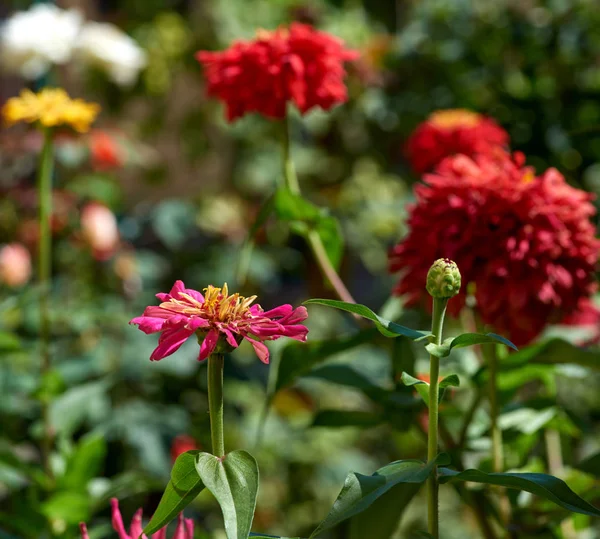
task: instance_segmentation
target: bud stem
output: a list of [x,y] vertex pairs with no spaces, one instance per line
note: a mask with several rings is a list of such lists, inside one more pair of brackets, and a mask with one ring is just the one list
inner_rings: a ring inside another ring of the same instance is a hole
[[[429,413],[428,438],[428,462],[433,461],[438,455],[438,427],[439,405],[439,358],[431,354],[430,359]],[[427,482],[428,500],[428,531],[435,539],[439,539],[439,512],[437,467],[433,468],[431,475]],[[442,336],[443,324],[448,298],[433,298],[432,333],[434,337],[434,343],[438,345],[442,344]]]
[[223,411],[223,380],[224,358],[223,354],[218,354],[212,353],[208,359],[208,394],[211,434],[212,450],[214,456],[221,457],[225,455],[224,442]]

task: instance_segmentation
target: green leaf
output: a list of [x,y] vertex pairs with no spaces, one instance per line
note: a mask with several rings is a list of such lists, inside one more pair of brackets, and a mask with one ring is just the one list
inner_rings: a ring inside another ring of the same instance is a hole
[[274,196],[274,209],[279,219],[286,221],[300,221],[313,226],[317,224],[321,219],[323,215],[323,211],[315,205],[305,199],[300,195],[292,193],[288,188],[279,188]]
[[60,485],[69,490],[84,490],[90,480],[94,478],[101,471],[106,453],[106,442],[104,437],[96,435],[88,435],[80,440],[75,450],[67,462],[65,473],[60,479]]
[[389,539],[395,534],[402,516],[409,503],[421,487],[420,483],[400,483],[381,496],[376,502],[370,505],[367,509],[350,519],[350,539]]
[[12,333],[2,331],[0,334],[0,352],[14,351],[21,350],[22,346],[20,339]]
[[299,377],[305,375],[311,371],[315,365],[324,361],[335,354],[351,349],[371,341],[376,334],[376,330],[365,330],[355,334],[327,341],[319,341],[303,343],[292,342],[283,349],[281,360],[277,374],[276,391],[290,385]]
[[572,491],[564,481],[550,475],[538,473],[487,473],[473,469],[460,472],[446,468],[439,469],[440,483],[446,483],[452,481],[467,481],[507,487],[525,491],[549,500],[570,511],[592,516],[600,516],[600,510],[584,500]]
[[[424,401],[427,406],[429,406],[429,386],[430,384],[424,381],[413,377],[406,373],[402,373],[401,381],[408,387],[414,386],[417,391]],[[452,374],[440,380],[438,387],[439,391],[439,400],[442,400],[446,388],[451,387],[460,387],[460,380],[456,374]]]
[[588,457],[579,463],[576,468],[584,472],[596,477],[600,477],[600,452],[592,455]]
[[357,473],[350,473],[346,478],[345,483],[332,508],[326,517],[313,532],[309,539],[313,538],[337,525],[347,519],[357,515],[368,508],[381,497],[393,488],[401,484],[406,484],[409,490],[413,490],[415,485],[419,485],[426,481],[435,465],[440,464],[444,465],[449,462],[448,455],[439,455],[433,462],[426,464],[417,460],[406,460],[396,461],[381,468],[372,475],[368,476]]
[[516,346],[507,339],[499,335],[492,333],[483,334],[475,333],[465,333],[453,338],[446,339],[442,345],[437,345],[433,343],[429,343],[425,348],[430,354],[439,358],[443,358],[449,356],[452,350],[452,349],[466,347],[474,345],[489,343],[501,343],[515,350],[518,350]]
[[299,537],[292,537],[294,538],[289,537],[275,536],[271,535],[267,535],[256,533],[250,533],[249,537],[257,539],[302,539]]
[[340,385],[355,388],[362,391],[367,394],[376,396],[387,391],[382,387],[375,384],[367,377],[350,366],[341,364],[334,364],[332,365],[326,365],[315,369],[306,374],[305,377],[322,379]]
[[184,508],[190,504],[205,487],[196,469],[196,458],[200,451],[196,450],[192,450],[181,454],[175,461],[171,474],[171,478],[165,490],[158,506],[151,520],[145,528],[143,533],[149,536],[157,531],[166,525],[178,515]]
[[329,259],[336,270],[339,269],[343,255],[344,249],[344,241],[339,222],[334,216],[328,216],[322,218],[317,225],[316,230],[321,239],[322,242]]
[[258,466],[255,459],[246,451],[236,450],[220,458],[208,453],[201,453],[197,455],[196,469],[205,486],[215,496],[222,510],[228,539],[245,539],[249,536],[255,509],[259,478]]
[[312,427],[373,427],[381,424],[385,421],[380,415],[369,412],[344,410],[323,410],[318,412],[313,421]]
[[91,499],[86,492],[62,491],[64,492],[58,492],[41,504],[40,508],[42,513],[52,520],[63,520],[69,524],[76,524],[80,522],[84,522],[89,519]]
[[400,325],[385,319],[379,316],[367,307],[360,304],[347,303],[339,300],[317,299],[309,299],[303,304],[316,304],[331,307],[355,314],[368,319],[374,322],[377,328],[384,336],[394,338],[400,336],[404,336],[416,340],[424,339],[432,335],[430,332],[414,330]]
[[528,346],[515,353],[503,358],[500,364],[500,370],[507,370],[511,369],[534,362],[545,364],[575,364],[596,370],[600,370],[600,350],[596,349],[586,349],[578,347],[562,339],[555,338]]

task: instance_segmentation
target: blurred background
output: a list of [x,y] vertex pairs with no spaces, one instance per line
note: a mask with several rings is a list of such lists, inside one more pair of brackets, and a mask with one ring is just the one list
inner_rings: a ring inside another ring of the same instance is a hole
[[[54,370],[43,381],[36,373],[37,289],[27,284],[37,241],[35,171],[41,141],[29,129],[18,127],[0,130],[0,244],[21,244],[27,252],[3,252],[15,259],[0,278],[0,537],[36,537],[36,529],[49,519],[56,536],[75,537],[78,521],[89,521],[93,538],[110,537],[108,497],[118,495],[126,522],[137,506],[152,514],[168,477],[174,455],[193,446],[210,447],[204,365],[196,362],[196,346],[189,342],[174,356],[153,364],[147,360],[156,342],[126,323],[178,278],[199,291],[210,283],[254,295],[265,309],[286,302],[297,305],[309,297],[333,297],[303,240],[281,222],[269,222],[259,231],[243,283],[235,272],[245,239],[261,205],[274,190],[281,174],[280,125],[253,114],[228,125],[221,103],[206,98],[202,70],[194,58],[195,51],[225,49],[234,39],[254,37],[256,30],[301,20],[340,37],[362,57],[348,66],[349,102],[328,113],[318,111],[293,119],[293,155],[305,196],[340,219],[346,245],[340,273],[357,301],[411,323],[427,325],[427,317],[387,301],[396,278],[387,273],[387,250],[402,237],[415,178],[404,157],[403,144],[416,125],[437,109],[462,107],[493,116],[509,133],[514,145],[539,172],[554,165],[576,186],[600,194],[600,11],[595,0],[65,0],[55,3],[63,9],[76,9],[82,20],[114,24],[90,30],[88,48],[52,69],[11,59],[9,45],[1,59],[0,105],[24,87],[64,86],[72,96],[100,103],[103,110],[93,130],[84,137],[62,137],[57,144],[53,226],[55,282],[52,321]],[[327,372],[305,378],[276,392],[260,448],[254,451],[262,474],[254,530],[281,535],[306,536],[334,499],[349,469],[368,474],[390,460],[423,456],[425,443],[417,419],[422,411],[410,391],[399,392],[406,401],[392,413],[369,398],[369,390],[396,387],[394,358],[402,357],[424,368],[423,358],[406,343],[373,343],[333,355],[331,364],[349,366],[361,376],[361,384],[327,381]],[[564,430],[566,459],[575,462],[598,451],[600,416],[597,376],[573,370],[536,373],[508,384],[510,393],[528,382],[536,397],[560,399],[552,420]],[[270,371],[244,346],[226,361],[226,447],[253,448]],[[61,488],[42,504],[31,498],[32,470],[38,458],[35,447],[40,434],[39,400],[48,399],[57,448],[54,465],[68,476]],[[510,425],[509,465],[534,469],[545,454],[529,417]],[[331,311],[310,308],[310,341],[355,334],[354,321]],[[186,513],[196,519],[198,537],[224,538],[220,510],[206,491]],[[450,488],[442,501],[442,515],[450,524],[447,538],[479,537]],[[417,498],[405,513],[396,537],[413,537],[411,530],[423,529],[424,499]],[[594,471],[570,470],[573,489],[591,493],[599,486]],[[31,1],[2,0],[0,18],[31,8]],[[319,413],[330,409],[369,412],[353,422]],[[600,537],[583,516],[572,523],[584,538]],[[554,537],[550,518],[532,527],[531,536]],[[467,370],[473,359],[467,351],[455,360]],[[270,346],[276,360],[287,343],[278,340]],[[345,530],[331,537],[350,537]]]

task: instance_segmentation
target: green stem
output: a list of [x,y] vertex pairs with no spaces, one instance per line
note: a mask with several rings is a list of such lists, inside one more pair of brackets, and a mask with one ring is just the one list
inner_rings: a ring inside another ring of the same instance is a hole
[[[431,354],[430,362],[429,411],[428,446],[428,462],[433,461],[437,457],[438,451],[438,427],[439,405],[439,358]],[[439,487],[437,475],[437,467],[434,467],[431,475],[427,482],[428,500],[428,531],[435,539],[439,539],[439,510],[438,493]],[[434,336],[434,343],[438,345],[442,344],[442,334],[444,317],[448,299],[446,298],[434,298],[433,302],[432,333]]]
[[224,358],[223,354],[218,354],[212,353],[208,359],[208,391],[210,422],[211,431],[212,451],[214,456],[221,457],[225,455],[224,442],[223,413],[223,378]]
[[493,472],[502,472],[504,467],[504,460],[502,434],[501,430],[498,424],[499,410],[497,387],[498,360],[495,345],[492,344],[487,346],[489,351],[488,355],[489,383],[490,417],[491,423],[492,453]]
[[[339,298],[343,301],[350,303],[357,303],[354,299],[332,265],[320,236],[314,229],[308,232],[308,243],[310,247],[322,273],[331,284]],[[300,188],[292,158],[291,157],[291,149],[289,127],[289,118],[287,113],[283,120],[283,168],[285,183],[286,187],[293,193],[297,195],[301,194]]]
[[[52,247],[51,226],[52,204],[52,180],[54,164],[53,159],[53,147],[52,132],[49,128],[44,133],[44,142],[39,164],[38,185],[39,213],[39,246],[38,277],[40,292],[40,331],[41,353],[41,377],[43,384],[51,368],[50,345],[50,323],[49,310],[51,287]],[[42,443],[42,459],[44,468],[50,477],[52,475],[49,461],[53,437],[49,414],[49,404],[44,396],[42,403],[43,436]]]

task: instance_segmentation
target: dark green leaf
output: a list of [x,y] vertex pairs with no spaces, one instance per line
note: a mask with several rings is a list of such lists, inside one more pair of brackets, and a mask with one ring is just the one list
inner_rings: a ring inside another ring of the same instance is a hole
[[400,336],[405,336],[415,340],[425,339],[432,334],[430,332],[414,330],[400,325],[380,317],[367,307],[360,304],[347,303],[339,300],[317,299],[311,299],[304,302],[304,304],[315,304],[322,305],[338,309],[364,317],[374,322],[377,328],[384,336],[394,338]]
[[302,539],[299,537],[293,537],[295,538],[278,536],[260,534],[258,533],[250,533],[249,537],[257,539]]
[[373,427],[383,423],[384,419],[377,414],[361,411],[337,410],[321,410],[314,418],[312,427],[345,427],[349,426],[356,427]]
[[386,391],[382,387],[375,384],[367,377],[353,368],[347,365],[337,364],[327,365],[315,369],[306,374],[305,377],[316,378],[328,381],[337,384],[358,389],[368,394],[372,394],[376,395]]
[[281,360],[277,374],[276,391],[281,389],[290,385],[299,377],[308,374],[314,366],[326,360],[333,355],[356,347],[371,341],[376,334],[375,330],[365,330],[350,336],[344,337],[329,341],[301,343],[292,342],[283,349]]
[[515,350],[518,350],[514,344],[505,338],[493,333],[482,334],[474,333],[466,333],[453,338],[446,339],[442,345],[437,345],[433,343],[429,343],[425,348],[431,354],[437,357],[442,358],[446,357],[451,354],[452,349],[466,347],[474,345],[489,343],[501,343]]
[[158,506],[151,520],[144,530],[144,533],[149,536],[157,531],[166,525],[178,515],[183,509],[193,501],[204,488],[204,485],[201,480],[196,469],[196,457],[200,453],[197,449],[180,454],[175,462],[171,474],[171,478],[165,490]]
[[198,474],[206,486],[218,501],[223,514],[227,539],[248,539],[254,514],[258,489],[259,475],[258,467],[255,459],[246,451],[236,450],[220,458],[208,453],[200,453],[197,457],[196,467]]
[[[429,383],[413,377],[406,373],[402,373],[401,381],[408,387],[414,386],[424,401],[427,406],[429,406]],[[451,387],[459,387],[460,381],[456,374],[452,374],[440,380],[438,387],[439,391],[439,399],[442,399],[446,388]]]
[[473,469],[460,472],[442,467],[439,471],[441,484],[451,481],[467,481],[501,486],[526,491],[551,501],[570,511],[592,516],[600,516],[600,509],[593,506],[581,498],[570,489],[564,481],[550,475],[537,473],[487,473]]
[[595,476],[596,477],[600,477],[600,452],[592,455],[588,457],[579,463],[576,468],[584,472]]
[[545,364],[576,364],[596,370],[600,370],[600,350],[596,349],[586,349],[578,347],[562,339],[555,338],[534,344],[522,349],[518,352],[511,354],[500,362],[500,370],[506,370],[511,369],[534,362]]
[[415,460],[403,460],[391,463],[381,468],[371,476],[354,473],[349,474],[342,489],[329,513],[309,537],[312,538],[367,509],[378,499],[393,488],[401,484],[408,484],[411,491],[415,484],[422,484],[430,475],[434,465],[439,464],[446,465],[449,461],[447,455],[439,455],[434,461],[428,464]]

